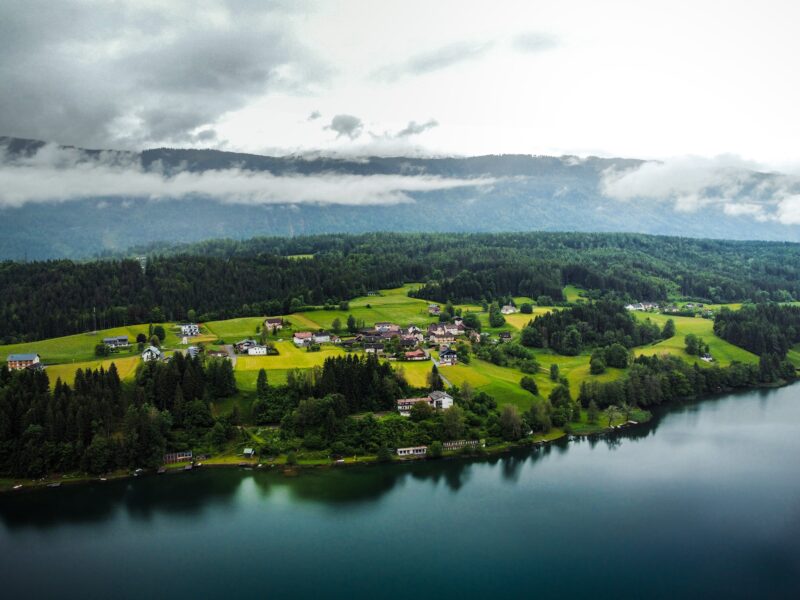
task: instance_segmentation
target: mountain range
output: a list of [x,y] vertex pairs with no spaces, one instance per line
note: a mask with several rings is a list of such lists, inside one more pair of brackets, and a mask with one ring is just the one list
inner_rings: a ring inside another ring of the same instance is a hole
[[[609,173],[628,173],[647,163],[635,159],[496,155],[469,157],[389,157],[343,158],[324,156],[266,156],[211,150],[161,148],[136,152],[75,149],[33,140],[0,137],[0,212],[0,259],[82,258],[120,252],[154,242],[181,243],[213,238],[243,239],[259,235],[284,236],[375,231],[470,232],[535,231],[630,232],[714,238],[800,241],[800,227],[766,218],[754,218],[752,210],[728,210],[724,204],[701,206],[701,210],[681,210],[668,201],[634,197],[621,199],[608,196],[603,184]],[[138,184],[144,178],[172,183],[223,172],[228,180],[215,179],[213,196],[189,187],[189,193],[160,195]],[[252,174],[270,175],[264,186],[277,182],[293,184],[285,202],[277,191],[265,202],[251,188],[245,198],[237,188],[243,180],[253,187]],[[735,189],[717,193],[749,197],[781,174],[753,173]],[[70,189],[56,177],[51,188],[30,199],[25,186],[38,189],[67,168],[79,176]],[[313,185],[298,191],[306,181],[330,185],[345,199],[316,201]],[[117,173],[105,187],[96,185],[96,164],[104,165],[103,177]],[[127,189],[125,173],[135,173],[137,184]],[[348,201],[347,191],[352,184],[359,200]],[[374,192],[362,183],[381,182]],[[87,183],[87,194],[81,193],[81,175]],[[231,184],[231,199],[226,196],[226,180]],[[34,178],[27,185],[19,173]],[[48,167],[39,178],[37,167]]]

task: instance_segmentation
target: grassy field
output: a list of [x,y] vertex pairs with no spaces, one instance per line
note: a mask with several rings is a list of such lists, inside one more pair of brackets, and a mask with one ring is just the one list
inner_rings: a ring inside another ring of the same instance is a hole
[[[292,332],[300,330],[330,329],[334,319],[338,318],[344,327],[348,315],[352,314],[369,326],[379,321],[387,321],[405,325],[414,323],[421,327],[437,320],[427,314],[428,301],[411,298],[406,294],[419,284],[411,284],[399,288],[381,291],[379,295],[362,297],[352,300],[348,311],[313,310],[284,316],[290,324],[276,336],[270,336],[281,354],[277,356],[238,356],[235,375],[241,394],[233,400],[243,408],[250,405],[259,369],[264,368],[272,385],[284,384],[290,370],[320,367],[328,356],[339,356],[345,352],[337,346],[323,345],[321,352],[309,352],[295,347],[291,340]],[[75,335],[26,344],[0,346],[0,359],[11,353],[39,352],[52,382],[57,378],[72,383],[76,368],[106,368],[115,362],[122,378],[131,378],[140,359],[135,349],[100,361],[94,355],[94,347],[105,336],[126,335],[133,340],[138,333],[147,333],[147,324],[106,330],[90,335]],[[706,365],[696,357],[687,356],[684,349],[684,335],[692,333],[704,338],[717,362],[725,367],[732,361],[757,362],[756,356],[713,335],[712,320],[635,312],[636,319],[649,318],[661,327],[669,317],[675,321],[677,333],[674,337],[646,347],[635,349],[636,355],[649,355],[667,352]],[[471,363],[442,368],[441,373],[450,382],[459,386],[468,381],[475,389],[491,394],[501,404],[510,403],[525,411],[538,399],[518,385],[525,374],[516,369],[501,367],[474,358]],[[558,364],[561,375],[567,378],[574,398],[578,395],[581,382],[586,380],[611,381],[624,376],[624,370],[610,369],[597,377],[589,373],[589,354],[570,357],[553,354],[546,350],[536,350],[536,356],[543,369],[534,376],[539,388],[539,398],[546,397],[557,383],[550,380],[548,373],[552,364]],[[264,317],[246,317],[203,323],[204,335],[190,342],[224,340],[228,343],[257,336],[256,329],[263,326]],[[548,307],[535,307],[531,315],[517,313],[506,316],[506,324],[500,328],[488,328],[488,315],[478,306],[460,305],[461,309],[478,313],[486,331],[495,334],[501,331],[509,331],[516,336],[521,328],[537,315],[554,310]],[[430,361],[418,362],[392,362],[393,369],[402,370],[410,386],[425,387],[432,365]],[[164,345],[167,349],[179,347],[181,341],[172,323],[166,323],[167,338]],[[583,290],[568,285],[563,292],[570,302],[579,301]],[[800,365],[800,344],[789,353],[789,359]],[[514,298],[516,305],[531,302],[530,298]],[[218,411],[230,410],[229,403],[214,407]]]
[[564,287],[563,293],[566,301],[572,303],[581,301],[585,301],[585,296],[584,298],[585,291],[577,286],[569,285]]
[[[94,348],[105,337],[109,337],[127,335],[133,344],[131,350],[115,353],[114,357],[122,357],[138,355],[135,339],[139,333],[148,334],[148,324],[100,330],[95,334],[80,334],[20,344],[0,345],[0,359],[4,360],[8,354],[21,353],[39,353],[44,364],[56,364],[77,361],[90,361],[95,360]],[[164,345],[168,347],[173,347],[179,344],[180,340],[173,330],[175,324],[169,323],[163,323],[166,333]]]
[[55,384],[58,378],[72,386],[75,376],[75,372],[79,369],[98,369],[102,366],[106,370],[114,363],[118,371],[120,379],[124,381],[132,379],[140,360],[138,356],[130,356],[122,358],[116,358],[70,363],[66,363],[48,366],[45,371],[50,379],[51,385]]
[[415,387],[427,387],[427,378],[431,371],[433,366],[433,361],[403,362],[395,361],[391,363],[394,369],[398,371],[402,371],[408,384]]
[[688,355],[685,351],[684,337],[691,333],[703,338],[709,346],[710,352],[716,362],[722,366],[727,366],[733,361],[752,363],[758,363],[757,356],[714,335],[712,320],[696,317],[680,317],[658,314],[635,312],[636,318],[642,320],[648,318],[662,327],[667,320],[671,318],[674,322],[676,327],[676,335],[668,339],[652,345],[635,349],[635,355],[651,355],[665,353],[674,354],[685,360],[703,365],[707,364],[697,357]]

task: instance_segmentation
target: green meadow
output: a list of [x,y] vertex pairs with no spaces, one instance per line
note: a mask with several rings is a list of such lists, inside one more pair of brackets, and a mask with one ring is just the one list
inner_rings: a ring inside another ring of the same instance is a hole
[[691,333],[703,338],[709,346],[710,352],[716,363],[726,366],[735,361],[750,363],[758,363],[757,356],[716,336],[713,332],[713,320],[699,317],[680,317],[661,314],[634,312],[635,317],[640,320],[649,319],[661,327],[670,319],[674,321],[676,328],[676,335],[670,338],[648,346],[634,349],[636,355],[655,355],[665,353],[674,354],[685,360],[703,365],[708,364],[694,356],[688,355],[685,351],[685,344],[684,339],[687,334]]
[[[348,311],[318,309],[283,316],[288,323],[284,329],[269,338],[280,352],[275,356],[236,356],[235,376],[241,393],[238,401],[247,402],[255,388],[259,369],[266,369],[270,384],[284,384],[288,373],[296,368],[304,370],[322,366],[326,358],[343,354],[344,350],[334,345],[323,345],[320,352],[311,352],[295,347],[291,340],[293,331],[331,329],[333,321],[338,318],[343,328],[350,313],[370,327],[381,320],[406,325],[413,323],[422,328],[438,319],[427,314],[428,301],[408,297],[408,292],[420,284],[410,284],[399,288],[381,291],[379,295],[359,297],[351,301]],[[549,377],[550,366],[557,363],[561,375],[567,378],[573,396],[577,396],[581,382],[588,380],[610,381],[623,377],[624,370],[608,368],[602,375],[590,375],[588,353],[572,357],[556,355],[546,350],[535,350],[541,369],[534,377],[540,390],[537,397],[520,387],[519,382],[525,374],[517,369],[502,367],[475,358],[468,364],[441,367],[440,372],[449,383],[460,386],[467,382],[474,388],[494,396],[500,404],[510,403],[525,411],[536,401],[547,396],[556,384]],[[138,333],[147,334],[148,325],[137,325],[22,344],[0,346],[0,357],[13,353],[39,353],[53,382],[57,377],[72,383],[76,368],[107,368],[114,361],[123,379],[131,379],[140,360],[136,347],[101,360],[94,356],[94,348],[105,336],[126,335],[133,341]],[[684,335],[692,333],[704,338],[717,362],[724,366],[733,361],[758,362],[756,356],[715,336],[712,320],[635,312],[636,319],[650,319],[661,327],[670,317],[675,321],[677,333],[673,338],[633,350],[636,355],[670,353],[705,366],[703,362],[684,353]],[[255,337],[262,326],[265,317],[245,317],[204,323],[201,337],[190,338],[190,343],[224,341],[228,343]],[[460,305],[461,310],[477,312],[486,332],[494,334],[507,330],[515,337],[532,318],[558,308],[534,306],[534,313],[505,315],[506,323],[500,328],[488,328],[488,314],[476,305]],[[429,361],[415,362],[392,362],[392,368],[402,372],[409,384],[415,387],[425,387],[433,363]],[[168,350],[183,348],[174,323],[164,323],[167,336],[163,346]],[[583,290],[568,285],[563,292],[570,302],[582,301]],[[789,353],[789,359],[800,365],[800,344]],[[514,298],[518,306],[532,299],[523,297]]]

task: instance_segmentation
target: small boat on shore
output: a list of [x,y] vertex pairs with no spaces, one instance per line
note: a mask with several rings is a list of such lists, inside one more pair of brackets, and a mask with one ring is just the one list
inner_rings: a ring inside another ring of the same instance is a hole
[[61,486],[62,485],[61,482],[54,482],[47,484],[47,487],[50,488],[57,488]]

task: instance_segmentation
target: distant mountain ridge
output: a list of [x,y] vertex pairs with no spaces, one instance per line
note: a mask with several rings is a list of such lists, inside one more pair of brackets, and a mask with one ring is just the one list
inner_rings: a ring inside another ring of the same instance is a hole
[[[631,169],[644,163],[636,159],[495,155],[460,158],[372,157],[364,159],[288,156],[278,157],[210,150],[158,148],[141,152],[90,150],[78,150],[86,160],[109,157],[173,175],[182,171],[196,173],[224,169],[267,171],[275,176],[328,174],[347,175],[418,175],[466,179],[488,177],[498,180],[488,189],[460,188],[408,193],[414,202],[377,205],[352,205],[305,203],[229,204],[202,197],[151,200],[137,195],[110,199],[101,197],[0,208],[0,255],[0,259],[82,258],[155,242],[191,242],[220,237],[240,239],[266,235],[285,236],[328,233],[356,233],[372,231],[476,232],[531,231],[629,232],[716,238],[800,241],[800,229],[771,222],[759,222],[747,215],[731,215],[718,211],[712,220],[696,213],[681,213],[652,202],[620,201],[605,197],[599,189],[603,174],[608,168]],[[0,137],[0,143],[10,157],[33,156],[46,142]],[[0,184],[0,207],[3,191]]]

